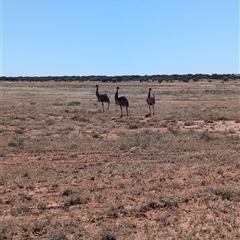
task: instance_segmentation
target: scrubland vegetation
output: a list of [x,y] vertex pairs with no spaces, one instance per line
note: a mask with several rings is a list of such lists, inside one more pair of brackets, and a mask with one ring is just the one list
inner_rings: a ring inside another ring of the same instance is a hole
[[[113,239],[240,239],[240,233],[240,90],[240,81],[210,80],[181,82],[177,81],[115,82],[74,81],[70,82],[56,82],[52,81],[40,82],[1,82],[0,159],[1,170],[0,175],[0,239],[45,239],[49,240],[82,239],[102,240]],[[129,101],[129,117],[120,118],[120,109],[114,103],[114,95],[117,85]],[[102,113],[102,105],[97,101],[94,87],[97,83],[110,97],[110,110]],[[149,111],[146,101],[149,86],[153,89],[156,98],[155,115],[144,117]]]

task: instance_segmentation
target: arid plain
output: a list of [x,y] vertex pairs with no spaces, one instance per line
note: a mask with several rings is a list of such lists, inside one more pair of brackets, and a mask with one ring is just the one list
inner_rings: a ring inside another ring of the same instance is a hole
[[[0,167],[0,239],[22,239],[71,240],[84,239],[97,240],[132,239],[240,239],[240,81],[201,80],[197,82],[122,82],[117,83],[105,82],[0,82]],[[126,95],[130,105],[128,118],[123,108],[124,117],[120,118],[120,108],[114,104],[114,93],[119,85],[119,95]],[[99,84],[99,92],[107,92],[111,102],[109,111],[102,112],[102,105],[97,100],[95,93],[95,84]],[[145,117],[149,112],[146,100],[150,86],[156,98],[155,115]]]

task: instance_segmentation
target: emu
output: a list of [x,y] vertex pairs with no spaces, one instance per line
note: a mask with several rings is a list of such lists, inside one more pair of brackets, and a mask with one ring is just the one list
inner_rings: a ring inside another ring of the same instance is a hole
[[155,101],[155,97],[154,93],[151,97],[151,90],[153,89],[149,88],[149,91],[148,96],[146,100],[149,107],[150,113],[151,116],[151,105],[153,109],[153,116],[154,114],[154,107]]
[[119,105],[121,110],[121,119],[123,115],[122,114],[122,107],[126,107],[127,117],[128,115],[128,110],[129,104],[128,99],[124,96],[122,96],[118,97],[118,91],[119,87],[117,87],[116,90],[115,97],[115,101],[116,105]]
[[99,94],[98,89],[99,86],[98,85],[94,86],[96,87],[96,95],[98,99],[98,101],[102,102],[103,113],[104,111],[104,102],[107,102],[108,103],[108,107],[107,110],[109,110],[109,106],[110,102],[109,97],[108,98],[107,94]]

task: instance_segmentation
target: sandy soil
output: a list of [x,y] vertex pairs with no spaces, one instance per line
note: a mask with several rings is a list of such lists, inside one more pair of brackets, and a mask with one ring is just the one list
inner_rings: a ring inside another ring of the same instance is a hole
[[[94,82],[74,83],[1,83],[0,164],[1,168],[0,183],[0,199],[1,239],[47,239],[51,240],[78,239],[240,239],[240,154],[239,83],[235,82],[226,83],[202,81],[195,83],[119,83],[121,93],[129,97],[130,107],[130,116],[121,118],[119,107],[115,106],[113,96],[117,85],[113,83],[98,83],[101,91],[107,92],[111,97],[110,111],[102,112],[101,103],[96,101]],[[156,97],[155,115],[148,115],[148,107],[146,103],[146,95],[151,85]]]

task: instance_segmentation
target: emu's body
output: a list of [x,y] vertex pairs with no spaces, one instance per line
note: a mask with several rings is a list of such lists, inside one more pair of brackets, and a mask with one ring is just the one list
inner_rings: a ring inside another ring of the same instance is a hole
[[147,99],[147,103],[149,107],[150,113],[151,116],[151,105],[153,109],[153,115],[154,113],[154,108],[155,102],[155,98],[154,93],[151,97],[151,90],[153,89],[149,88],[149,91]]
[[119,87],[117,87],[116,90],[115,97],[115,101],[116,105],[119,105],[121,110],[121,118],[122,116],[122,107],[126,107],[127,117],[128,115],[128,111],[129,103],[126,97],[124,96],[118,97],[118,91]]
[[96,95],[98,99],[98,101],[102,102],[103,113],[104,111],[104,102],[107,102],[108,104],[108,108],[107,108],[109,111],[109,106],[110,102],[109,97],[108,98],[107,94],[99,94],[98,89],[98,85],[94,86],[96,87]]

